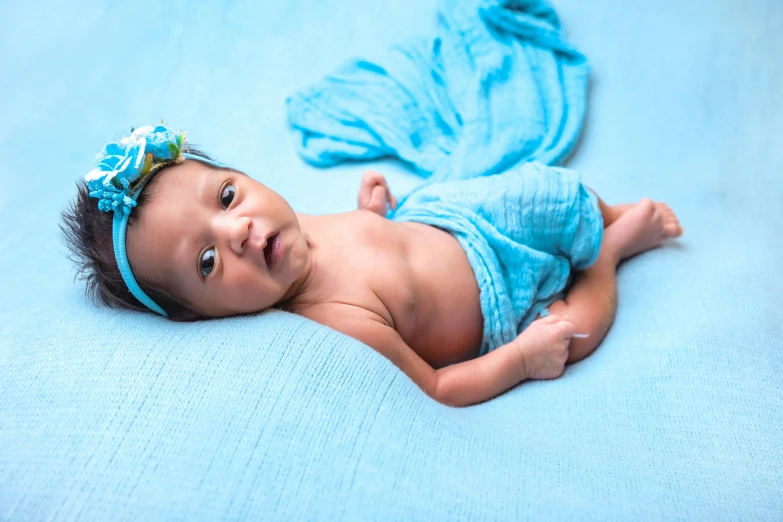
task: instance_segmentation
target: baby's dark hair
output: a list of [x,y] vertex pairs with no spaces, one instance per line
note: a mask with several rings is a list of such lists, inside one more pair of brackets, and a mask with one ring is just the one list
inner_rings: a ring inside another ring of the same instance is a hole
[[[60,227],[63,237],[63,241],[69,250],[69,258],[76,266],[76,279],[85,281],[88,295],[96,302],[100,302],[111,307],[145,311],[150,310],[134,297],[128,289],[120,273],[114,252],[112,230],[113,212],[105,212],[98,209],[98,200],[90,197],[86,182],[77,181],[78,194],[76,198],[61,214],[62,221]],[[154,301],[165,310],[171,319],[177,321],[196,320],[200,316],[190,308],[188,304],[174,294],[168,284],[154,284],[134,274],[141,289]],[[168,165],[160,168],[147,183],[138,198],[136,207],[129,217],[128,226],[132,224],[135,217],[153,192],[157,181],[172,165]],[[187,153],[212,160],[208,155],[189,146]],[[234,171],[226,167],[215,167],[204,163],[210,168]]]

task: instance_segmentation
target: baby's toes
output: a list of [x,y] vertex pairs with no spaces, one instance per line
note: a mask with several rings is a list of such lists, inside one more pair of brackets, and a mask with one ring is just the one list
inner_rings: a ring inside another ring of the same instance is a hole
[[683,232],[683,230],[676,215],[668,205],[662,202],[658,202],[656,205],[663,218],[663,227],[664,237],[669,238],[673,238],[681,236]]
[[664,223],[664,233],[667,238],[675,238],[679,237],[684,233],[683,229],[679,223],[675,219],[675,221]]
[[664,202],[656,202],[656,208],[664,218],[666,220],[673,218],[676,219],[675,215],[671,208]]
[[664,233],[665,237],[669,238],[673,238],[680,237],[683,233],[683,229],[679,221],[673,212],[664,216]]

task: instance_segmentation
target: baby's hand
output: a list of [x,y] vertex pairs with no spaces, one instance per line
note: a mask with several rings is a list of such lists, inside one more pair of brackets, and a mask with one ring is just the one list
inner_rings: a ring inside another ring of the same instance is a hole
[[575,327],[569,320],[557,315],[550,315],[533,322],[513,341],[520,349],[524,363],[525,378],[532,379],[553,379],[562,375],[568,357],[570,341],[575,332]]
[[390,204],[392,209],[396,209],[397,201],[391,193],[383,175],[370,171],[364,173],[358,197],[358,209],[367,209],[383,217],[387,215],[387,202]]

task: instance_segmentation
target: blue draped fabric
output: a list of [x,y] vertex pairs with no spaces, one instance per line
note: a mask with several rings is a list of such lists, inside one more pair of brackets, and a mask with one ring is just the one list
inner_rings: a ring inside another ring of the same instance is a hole
[[546,2],[515,0],[443,0],[438,11],[438,26],[434,36],[417,38],[393,47],[377,59],[356,59],[313,85],[288,98],[288,117],[299,155],[308,162],[319,167],[330,167],[346,160],[368,160],[391,156],[407,162],[421,175],[436,180],[469,178],[501,172],[523,160],[554,164],[560,161],[575,144],[584,120],[589,67],[585,57],[565,40],[557,14]]

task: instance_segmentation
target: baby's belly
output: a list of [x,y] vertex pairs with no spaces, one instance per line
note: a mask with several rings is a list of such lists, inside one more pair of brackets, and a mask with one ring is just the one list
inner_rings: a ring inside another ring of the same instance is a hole
[[436,368],[478,357],[483,336],[483,319],[481,311],[479,288],[466,254],[457,240],[449,232],[419,223],[398,223],[413,232],[407,234],[407,261],[410,268],[415,306],[399,309],[395,327],[406,343],[426,361]]

